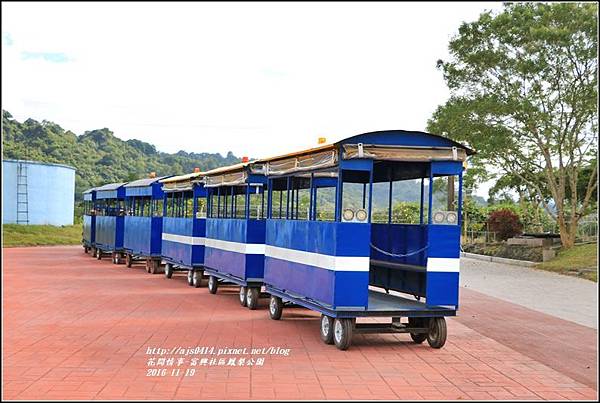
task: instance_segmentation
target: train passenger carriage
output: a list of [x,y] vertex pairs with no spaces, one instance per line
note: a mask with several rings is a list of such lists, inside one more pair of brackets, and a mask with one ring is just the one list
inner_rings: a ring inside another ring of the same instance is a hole
[[95,188],[96,198],[96,212],[95,235],[94,245],[96,248],[96,256],[99,261],[105,253],[110,253],[113,264],[120,264],[123,256],[124,250],[123,245],[125,208],[124,204],[125,192],[124,183],[114,183]]
[[82,243],[86,254],[91,250],[94,257],[96,254],[95,245],[95,232],[96,216],[95,207],[96,193],[94,187],[83,192],[83,224]]
[[240,286],[240,304],[254,310],[257,305],[263,281],[265,229],[266,189],[267,180],[259,165],[247,161],[230,167],[219,168],[206,172],[205,183],[208,194],[208,216],[206,226],[205,270],[209,277],[209,293],[217,293],[218,283],[228,283]]
[[148,272],[154,274],[160,271],[164,204],[164,194],[162,190],[160,180],[167,177],[152,177],[129,182],[125,186],[125,202],[127,214],[124,220],[124,238],[123,243],[125,251],[125,262],[128,268],[136,261],[144,261]]
[[194,173],[172,177],[160,180],[164,194],[164,212],[162,232],[162,260],[165,264],[165,276],[170,279],[175,271],[186,271],[188,285],[197,287],[201,286],[203,275],[204,251],[206,220],[207,209],[206,192],[202,182],[203,173],[198,170]]
[[[473,151],[449,139],[427,133],[394,130],[367,133],[347,138],[336,143],[282,156],[259,160],[269,179],[265,245],[264,280],[266,291],[272,295],[268,310],[272,319],[279,320],[285,303],[291,302],[321,313],[321,339],[344,350],[349,347],[353,333],[397,332],[410,334],[414,342],[421,343],[427,339],[432,348],[442,348],[446,339],[445,316],[455,315],[458,308],[461,191],[463,164]],[[392,317],[391,323],[356,323],[357,317]]]

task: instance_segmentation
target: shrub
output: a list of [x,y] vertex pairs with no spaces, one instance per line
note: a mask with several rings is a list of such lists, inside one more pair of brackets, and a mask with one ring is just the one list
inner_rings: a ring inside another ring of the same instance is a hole
[[490,231],[496,232],[498,239],[503,240],[513,237],[522,233],[523,226],[518,215],[509,209],[500,209],[490,213],[488,217],[488,223]]

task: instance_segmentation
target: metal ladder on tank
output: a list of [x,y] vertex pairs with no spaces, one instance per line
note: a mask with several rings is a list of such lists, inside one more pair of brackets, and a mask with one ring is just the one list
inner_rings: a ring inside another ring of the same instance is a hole
[[28,197],[27,174],[27,164],[19,163],[17,167],[17,221],[16,219],[17,224],[29,224],[28,215]]

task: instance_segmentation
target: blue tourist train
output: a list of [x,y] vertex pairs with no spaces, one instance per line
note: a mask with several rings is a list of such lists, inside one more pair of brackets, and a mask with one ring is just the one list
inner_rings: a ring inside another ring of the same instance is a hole
[[94,188],[91,188],[83,192],[83,224],[82,243],[86,254],[91,251],[94,256],[96,255],[95,248],[95,229],[96,217],[95,206],[96,194]]
[[257,172],[255,163],[245,162],[237,165],[216,169],[206,172],[204,179],[208,200],[208,216],[206,222],[205,265],[205,273],[209,275],[208,286],[210,293],[216,294],[219,282],[240,285],[240,304],[254,310],[257,306],[263,281],[265,240],[266,176],[261,172]]
[[[101,253],[112,251],[116,263],[124,250],[130,259],[141,256],[165,263],[165,275],[170,278],[176,270],[188,271],[188,284],[200,287],[203,277],[208,275],[208,291],[215,295],[220,284],[239,286],[240,305],[255,309],[261,296],[269,296],[268,311],[271,320],[281,320],[286,306],[304,307],[320,313],[319,329],[322,342],[347,350],[355,333],[408,333],[415,343],[427,342],[432,348],[442,348],[447,338],[445,316],[455,316],[459,305],[459,270],[463,171],[468,157],[475,151],[445,137],[423,132],[391,130],[366,133],[292,153],[174,177],[107,185],[86,191],[83,199],[95,208],[85,209],[83,245]],[[131,225],[131,234],[119,239],[119,218],[123,219],[119,202],[127,200],[127,210],[142,211],[125,217],[126,222],[161,219],[162,225]],[[367,317],[391,318],[388,322],[361,320]],[[138,207],[135,199],[150,198],[148,211],[144,200]],[[152,242],[161,238],[160,249]]]
[[204,250],[207,208],[206,193],[202,180],[203,174],[198,171],[191,174],[176,176],[161,180],[162,188],[164,195],[164,212],[162,234],[162,260],[165,264],[164,274],[170,279],[175,271],[187,271],[187,281],[190,286],[200,287],[203,279],[205,252]]
[[151,177],[130,182],[125,185],[125,206],[127,214],[124,219],[124,233],[123,246],[125,250],[125,263],[129,268],[137,261],[144,261],[147,272],[154,274],[159,272],[162,259],[161,252],[162,242],[164,206],[164,193],[159,181],[165,177],[158,178],[151,174]]
[[[336,143],[277,157],[257,161],[268,177],[268,211],[266,223],[264,283],[271,298],[269,308],[271,319],[280,319],[285,302],[291,302],[321,313],[321,336],[324,342],[334,344],[341,349],[349,348],[353,332],[408,332],[418,344],[426,339],[432,347],[440,348],[446,341],[445,316],[455,315],[458,304],[460,235],[463,164],[471,150],[446,138],[426,133],[395,130],[367,133],[347,138]],[[396,202],[402,200],[408,185],[418,189],[416,201],[418,211],[412,218],[393,213]],[[392,317],[388,324],[356,323],[356,318],[369,316]]]
[[94,244],[97,258],[99,261],[104,254],[110,254],[113,264],[121,264],[124,253],[123,243],[124,233],[124,225],[125,209],[124,202],[125,192],[124,183],[113,183],[95,188],[96,197],[95,206],[96,215]]

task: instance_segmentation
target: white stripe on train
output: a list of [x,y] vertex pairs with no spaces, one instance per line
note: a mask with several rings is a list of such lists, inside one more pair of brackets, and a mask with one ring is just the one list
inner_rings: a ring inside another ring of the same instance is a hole
[[196,237],[180,235],[175,234],[163,233],[162,236],[162,240],[186,244],[191,245],[205,245],[205,237]]

